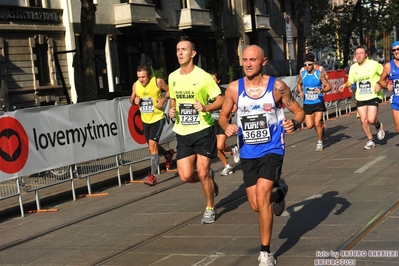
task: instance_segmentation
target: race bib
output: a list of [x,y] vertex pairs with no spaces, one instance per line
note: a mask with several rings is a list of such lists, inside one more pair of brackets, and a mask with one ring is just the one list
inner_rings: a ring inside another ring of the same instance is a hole
[[151,98],[141,98],[140,101],[140,109],[142,113],[153,113],[154,111],[153,99]]
[[367,94],[371,94],[372,92],[371,83],[368,81],[359,81],[358,85],[359,85],[357,89],[359,94],[363,95]]
[[394,94],[397,96],[399,96],[399,80],[394,80],[392,81]]
[[198,111],[194,108],[194,104],[179,104],[179,112],[180,120],[182,125],[193,125],[200,124],[200,119]]
[[317,88],[311,88],[307,87],[306,89],[306,93],[305,98],[308,100],[317,100],[318,98],[318,93],[316,91]]
[[241,116],[240,119],[242,128],[243,138],[244,143],[249,144],[256,144],[269,142],[271,139],[270,131],[268,123],[266,114],[256,114],[258,115],[253,115]]
[[219,111],[213,111],[211,112],[211,116],[212,116],[214,120],[218,120],[221,110],[217,110]]

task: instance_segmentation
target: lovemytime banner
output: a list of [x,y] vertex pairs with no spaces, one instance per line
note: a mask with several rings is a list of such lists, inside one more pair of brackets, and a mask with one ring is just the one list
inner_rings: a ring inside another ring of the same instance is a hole
[[[17,110],[0,116],[0,181],[36,173],[64,166],[115,155],[140,148],[147,147],[143,133],[143,127],[137,107],[130,104],[128,99],[121,98],[109,101],[96,101],[63,106],[50,106]],[[173,123],[166,118],[162,139],[164,141],[175,139],[172,129]]]
[[[127,119],[121,119],[122,127],[122,136],[124,145],[123,146],[123,152],[134,150],[147,147],[146,140],[143,131],[143,126],[138,106],[130,104],[129,98],[121,99],[119,106],[120,116]],[[165,107],[165,123],[162,134],[160,139],[160,143],[164,143],[175,139],[175,134],[173,131],[174,121],[170,119],[168,113],[170,106],[170,101],[168,101]]]

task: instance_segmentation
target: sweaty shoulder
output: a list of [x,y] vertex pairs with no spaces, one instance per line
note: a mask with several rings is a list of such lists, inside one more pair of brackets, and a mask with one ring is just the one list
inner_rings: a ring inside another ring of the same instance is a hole
[[232,93],[237,93],[238,91],[238,80],[236,80],[231,82],[230,82],[227,87],[225,93],[226,94],[227,92],[231,94]]
[[278,93],[282,94],[287,93],[285,92],[289,89],[285,82],[281,81],[283,80],[276,79],[274,86],[274,88]]

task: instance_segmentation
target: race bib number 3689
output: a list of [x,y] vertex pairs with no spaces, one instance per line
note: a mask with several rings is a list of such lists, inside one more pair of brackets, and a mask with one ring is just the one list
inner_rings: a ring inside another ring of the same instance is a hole
[[270,129],[267,120],[266,114],[257,114],[259,115],[254,115],[242,116],[240,117],[243,135],[244,143],[249,144],[256,144],[269,142],[271,138],[270,133]]

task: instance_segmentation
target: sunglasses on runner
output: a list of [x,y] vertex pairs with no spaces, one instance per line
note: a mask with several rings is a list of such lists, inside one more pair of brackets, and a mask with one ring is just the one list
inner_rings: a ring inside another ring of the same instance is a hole
[[304,66],[311,66],[315,63],[307,63],[309,64],[304,63]]
[[397,49],[392,49],[392,53],[393,52],[399,51],[399,48],[395,48]]

